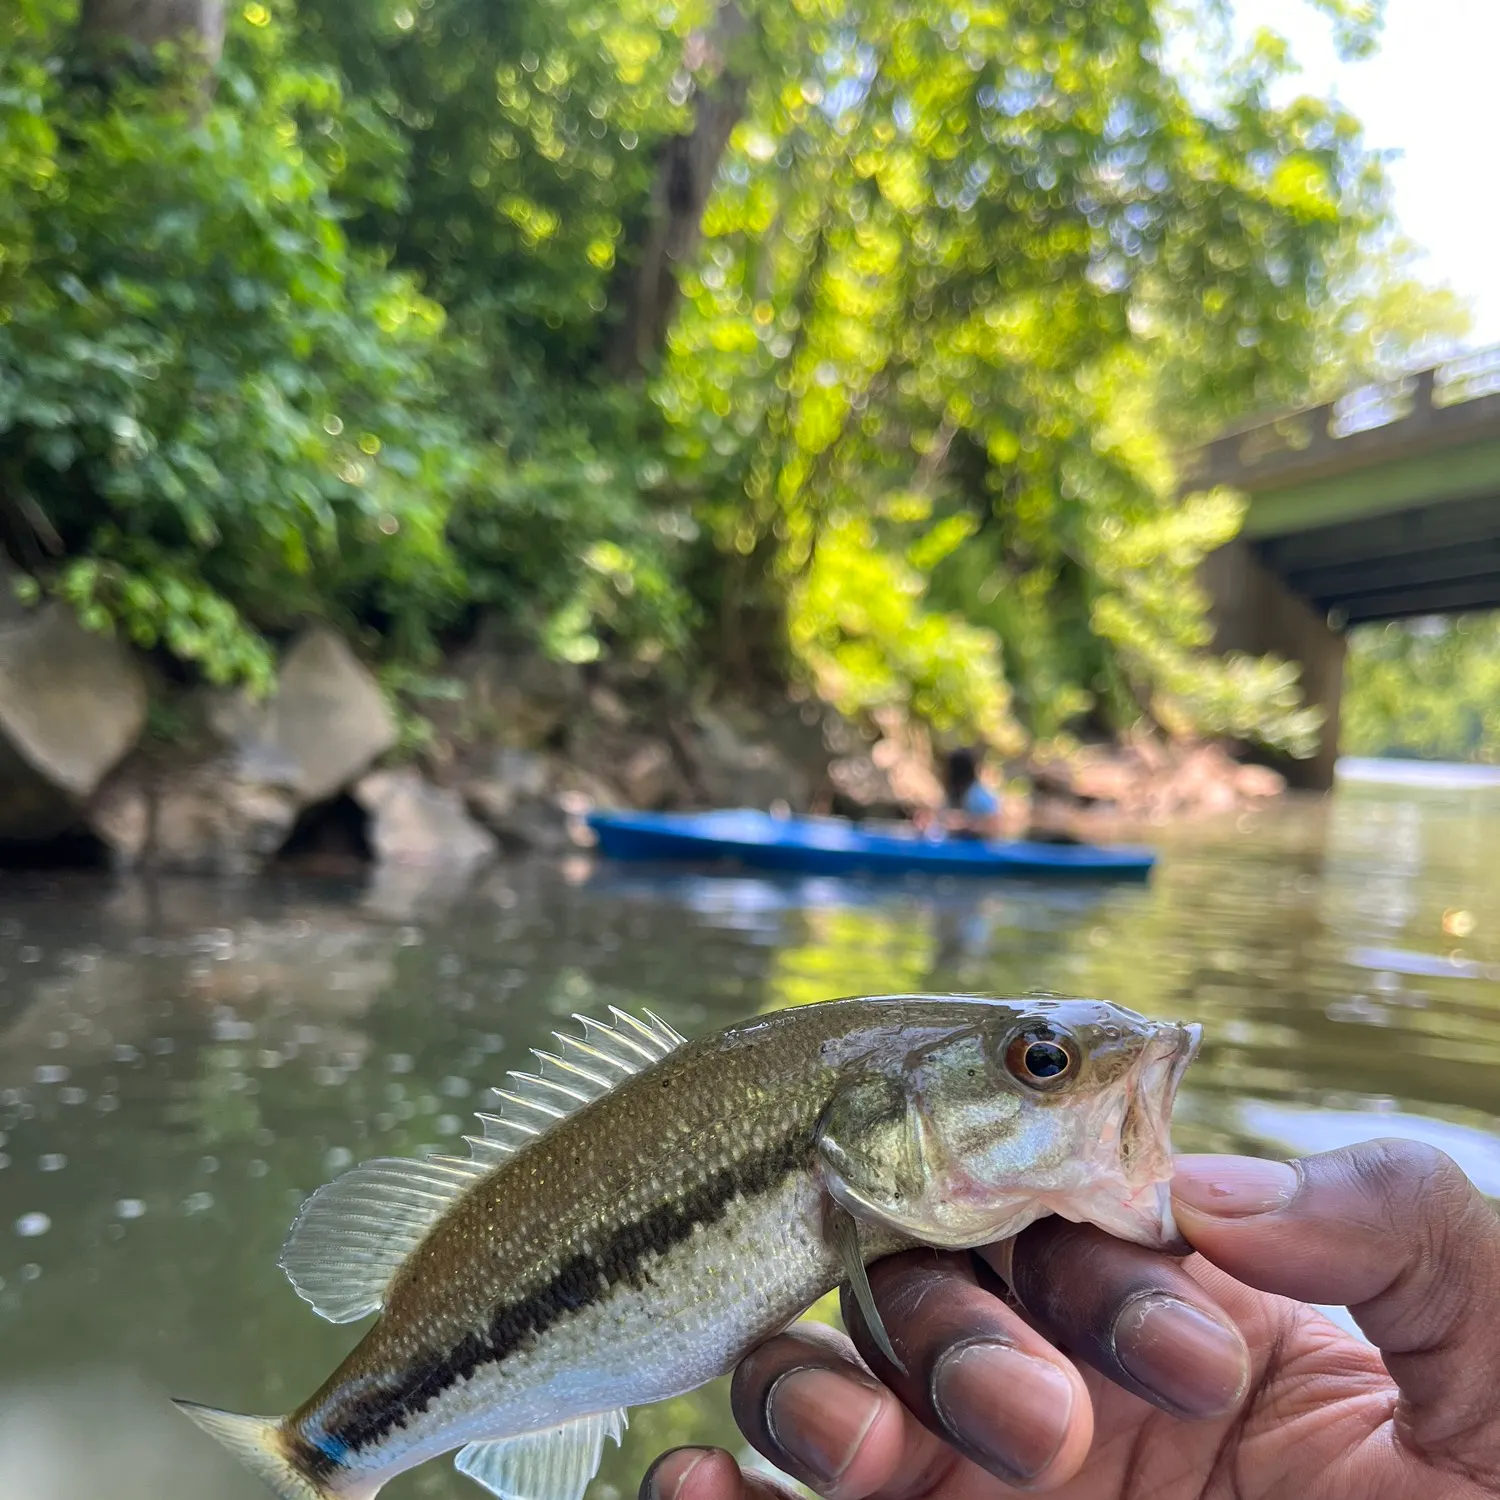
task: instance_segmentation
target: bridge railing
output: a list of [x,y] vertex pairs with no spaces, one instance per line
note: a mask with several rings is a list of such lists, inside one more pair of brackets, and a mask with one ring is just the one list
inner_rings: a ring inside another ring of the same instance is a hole
[[1224,484],[1251,491],[1398,458],[1409,451],[1476,440],[1500,428],[1500,346],[1462,354],[1429,369],[1353,390],[1330,403],[1281,415],[1227,434],[1183,458],[1182,479],[1186,486],[1201,487]]

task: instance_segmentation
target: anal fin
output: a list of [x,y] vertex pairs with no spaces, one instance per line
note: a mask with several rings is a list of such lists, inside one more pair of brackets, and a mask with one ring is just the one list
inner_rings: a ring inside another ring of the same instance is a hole
[[501,1440],[471,1444],[461,1449],[455,1461],[457,1469],[503,1500],[580,1500],[599,1467],[606,1437],[620,1443],[628,1419],[622,1409],[573,1420],[556,1427]]

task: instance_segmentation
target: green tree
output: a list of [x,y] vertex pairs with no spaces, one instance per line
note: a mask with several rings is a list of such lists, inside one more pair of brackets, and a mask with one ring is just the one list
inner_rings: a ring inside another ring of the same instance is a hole
[[1500,612],[1359,627],[1351,632],[1341,719],[1341,748],[1345,753],[1500,763]]
[[[1147,0],[793,0],[367,0],[255,0],[234,10],[213,91],[175,90],[171,57],[98,90],[68,72],[76,15],[62,0],[20,0],[0,68],[0,481],[5,541],[34,581],[214,678],[266,679],[267,641],[309,613],[331,616],[400,660],[422,657],[481,607],[500,611],[574,661],[620,651],[764,674],[801,673],[851,712],[892,704],[1001,744],[1150,717],[1175,730],[1226,731],[1296,750],[1310,730],[1284,665],[1214,658],[1193,569],[1238,523],[1228,498],[1174,499],[1173,446],[1231,415],[1315,388],[1335,355],[1364,369],[1393,356],[1379,317],[1347,312],[1360,255],[1390,239],[1382,175],[1348,116],[1320,101],[1270,102],[1285,50],[1263,38],[1244,56],[1222,55],[1222,6]],[[1371,7],[1328,0],[1350,46],[1374,34]],[[1212,91],[1189,89],[1173,57],[1215,56]],[[1397,281],[1364,288],[1371,311]],[[1403,315],[1436,326],[1430,301]]]
[[794,610],[817,598],[821,617],[840,615],[826,595],[844,577],[869,699],[901,693],[928,632],[926,610],[870,612],[868,570],[839,569],[821,590],[801,587],[827,537],[863,526],[866,548],[920,554],[905,496],[915,486],[929,501],[936,540],[963,517],[962,545],[933,544],[932,605],[967,616],[995,636],[1027,728],[1045,735],[1086,714],[1108,728],[1147,712],[1175,728],[1242,731],[1296,751],[1312,729],[1284,667],[1216,662],[1193,570],[1203,553],[1234,534],[1234,511],[1219,499],[1177,507],[1164,412],[1190,405],[1199,424],[1264,403],[1287,378],[1306,383],[1339,257],[1381,223],[1380,179],[1347,115],[1311,99],[1273,108],[1268,93],[1283,59],[1269,43],[1223,71],[1212,110],[1195,108],[1163,62],[1168,40],[1150,3],[886,6],[850,0],[761,16],[773,56],[802,63],[752,91],[749,112],[732,141],[658,391],[680,459],[708,495],[706,511],[726,551],[755,554],[768,534]]
[[445,537],[450,499],[469,461],[433,373],[444,311],[380,255],[352,245],[340,224],[342,178],[354,157],[366,193],[382,191],[368,149],[362,162],[346,142],[373,138],[389,158],[400,150],[367,109],[349,106],[337,78],[288,59],[259,7],[249,6],[212,104],[121,72],[105,92],[66,83],[42,10],[3,60],[13,104],[5,138],[30,158],[7,175],[4,212],[11,223],[0,323],[0,491],[12,547],[48,590],[74,601],[87,625],[119,624],[142,646],[160,645],[216,680],[269,680],[265,635],[314,612],[379,626],[414,650],[457,597],[459,578]]

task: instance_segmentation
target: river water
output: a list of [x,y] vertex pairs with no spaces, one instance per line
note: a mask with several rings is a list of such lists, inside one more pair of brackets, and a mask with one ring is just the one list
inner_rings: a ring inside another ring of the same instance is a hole
[[[690,1035],[769,1008],[847,994],[926,989],[1017,993],[1037,987],[1115,999],[1144,1012],[1202,1020],[1207,1036],[1177,1114],[1180,1148],[1291,1154],[1391,1133],[1428,1139],[1452,1153],[1489,1195],[1500,1194],[1500,790],[1421,775],[1413,785],[1348,780],[1331,799],[1162,835],[1162,863],[1147,886],[877,885],[642,873],[579,862],[505,864],[465,892],[407,884],[140,882],[97,876],[0,876],[0,1500],[158,1500],[167,1495],[249,1500],[264,1493],[164,1403],[171,1393],[242,1411],[282,1411],[310,1392],[353,1341],[353,1331],[321,1323],[289,1290],[274,1260],[299,1198],[356,1159],[455,1145],[487,1090],[572,1012],[649,1005]],[[739,1446],[719,1387],[634,1414],[623,1452],[610,1451],[592,1500],[621,1500],[659,1448],[695,1438]],[[478,1497],[480,1491],[437,1463],[389,1488],[391,1496]]]

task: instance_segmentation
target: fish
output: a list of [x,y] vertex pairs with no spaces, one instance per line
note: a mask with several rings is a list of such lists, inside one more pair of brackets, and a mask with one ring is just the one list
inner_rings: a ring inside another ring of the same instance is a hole
[[285,1417],[245,1416],[181,1400],[175,1404],[286,1500],[371,1500],[394,1476],[456,1450],[456,1468],[503,1500],[581,1500],[609,1440],[620,1443],[629,1408],[683,1394],[717,1377],[839,1285],[847,1284],[880,1346],[896,1361],[868,1286],[869,1262],[912,1245],[961,1251],[1006,1238],[1051,1213],[1157,1249],[1179,1244],[1170,1206],[1170,1115],[1181,1078],[1200,1045],[1200,1027],[1150,1019],[1108,1002],[1052,996],[893,995],[835,1000],[769,1013],[690,1042],[651,1012],[586,1018],[528,1073],[513,1073],[465,1155],[366,1161],[312,1194],[299,1211],[279,1259],[297,1294],[336,1324],[378,1316],[343,1362],[309,1398]]

